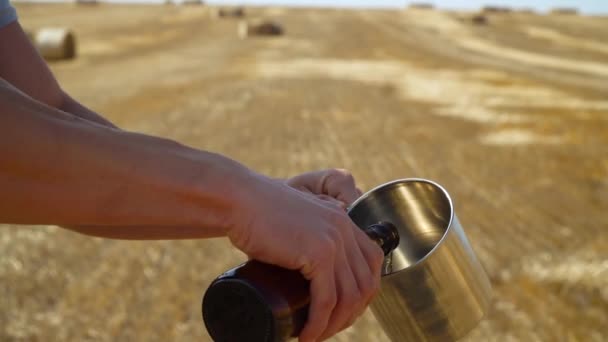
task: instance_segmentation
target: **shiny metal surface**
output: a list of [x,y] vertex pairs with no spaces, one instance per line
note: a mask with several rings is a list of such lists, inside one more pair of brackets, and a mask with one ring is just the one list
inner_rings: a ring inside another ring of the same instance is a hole
[[481,321],[491,302],[491,287],[486,274],[476,257],[455,214],[452,202],[447,192],[436,183],[422,179],[402,179],[382,185],[365,194],[350,206],[349,215],[358,226],[363,228],[381,221],[391,222],[399,229],[400,245],[385,258],[381,291],[370,307],[389,337],[394,341],[453,341],[463,336]]

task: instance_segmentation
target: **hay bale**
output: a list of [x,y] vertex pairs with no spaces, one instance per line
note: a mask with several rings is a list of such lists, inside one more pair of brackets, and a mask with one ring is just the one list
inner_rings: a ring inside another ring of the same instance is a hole
[[189,5],[203,5],[204,3],[204,1],[202,0],[182,0],[181,4],[184,5],[188,6]]
[[578,13],[578,9],[576,8],[570,8],[565,7],[561,8],[555,8],[551,9],[549,13],[552,15],[577,15]]
[[278,36],[284,34],[284,28],[279,24],[271,21],[265,20],[249,22],[244,21],[240,22],[238,28],[238,34],[241,39],[253,36]]
[[241,18],[245,16],[245,12],[243,8],[241,7],[233,7],[231,8],[222,8],[218,9],[217,13],[217,17],[222,18]]
[[434,9],[434,4],[430,3],[422,2],[415,2],[409,4],[409,8],[416,9]]
[[511,12],[511,9],[507,7],[502,6],[488,5],[487,5],[482,7],[482,12],[485,13],[507,13]]
[[87,5],[89,6],[94,5],[98,5],[99,3],[99,1],[97,0],[75,0],[75,4],[78,5]]
[[531,8],[520,8],[522,9],[518,9],[517,12],[523,14],[536,14],[535,10]]
[[76,44],[74,34],[69,29],[63,28],[42,28],[34,35],[34,44],[41,56],[48,60],[56,60],[71,59],[76,56]]
[[483,26],[487,25],[489,21],[488,20],[487,16],[486,16],[482,14],[475,14],[477,15],[473,15],[470,19],[470,22],[475,25]]
[[471,14],[465,14],[457,16],[456,17],[457,20],[466,24],[470,24],[474,25],[483,26],[488,25],[490,21],[488,16],[484,14],[480,13],[475,13]]

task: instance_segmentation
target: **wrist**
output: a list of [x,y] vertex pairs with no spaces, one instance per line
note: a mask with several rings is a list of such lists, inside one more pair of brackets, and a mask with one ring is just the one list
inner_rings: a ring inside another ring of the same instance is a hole
[[224,233],[236,247],[242,250],[254,236],[253,229],[258,223],[262,210],[259,208],[269,204],[268,191],[272,192],[276,187],[286,186],[283,180],[271,178],[265,175],[257,173],[249,169],[245,169],[237,173],[228,184],[229,190],[231,194],[232,208],[225,227]]
[[255,188],[266,177],[257,173],[236,161],[216,153],[201,151],[180,145],[180,157],[187,161],[188,166],[182,168],[185,172],[178,181],[180,191],[185,197],[190,198],[200,205],[196,212],[194,220],[196,225],[204,227],[212,232],[214,236],[226,236],[237,227],[243,225],[243,215],[250,206],[251,201],[255,195]]

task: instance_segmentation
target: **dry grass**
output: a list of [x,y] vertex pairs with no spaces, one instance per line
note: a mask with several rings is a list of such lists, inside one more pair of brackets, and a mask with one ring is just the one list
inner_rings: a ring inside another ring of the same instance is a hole
[[[213,12],[207,7],[101,5],[88,6],[22,4],[18,8],[23,25],[32,29],[59,23],[72,27],[81,42],[78,59],[53,63],[52,68],[68,92],[127,129],[166,136],[197,147],[224,153],[272,176],[283,177],[307,170],[334,166],[351,168],[363,189],[400,177],[425,177],[438,181],[453,195],[458,215],[495,288],[495,300],[490,314],[464,341],[606,341],[608,321],[608,213],[608,65],[599,48],[607,43],[606,19],[575,16],[533,16],[514,13],[492,16],[492,24],[482,28],[465,24],[440,11],[357,11],[248,9],[247,16],[273,18],[285,25],[287,34],[276,39],[238,40],[233,20],[211,20]],[[2,226],[0,230],[0,341],[209,341],[200,316],[200,298],[214,276],[245,259],[224,240],[162,242],[129,242],[94,239],[55,228]],[[387,341],[369,312],[354,326],[336,337],[334,341]],[[584,36],[583,49],[574,42]]]

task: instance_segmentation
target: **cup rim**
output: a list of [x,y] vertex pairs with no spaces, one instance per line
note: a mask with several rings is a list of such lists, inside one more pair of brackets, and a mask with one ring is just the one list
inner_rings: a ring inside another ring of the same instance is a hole
[[364,201],[375,192],[387,187],[400,183],[427,183],[439,189],[444,195],[448,202],[450,210],[450,216],[444,233],[439,241],[424,256],[415,262],[400,270],[386,275],[390,275],[408,269],[412,268],[422,263],[434,253],[443,243],[452,229],[455,215],[455,212],[453,202],[447,190],[436,182],[422,178],[401,178],[403,179],[398,179],[385,183],[379,185],[366,192],[353,202],[346,210],[348,215],[359,203]]

